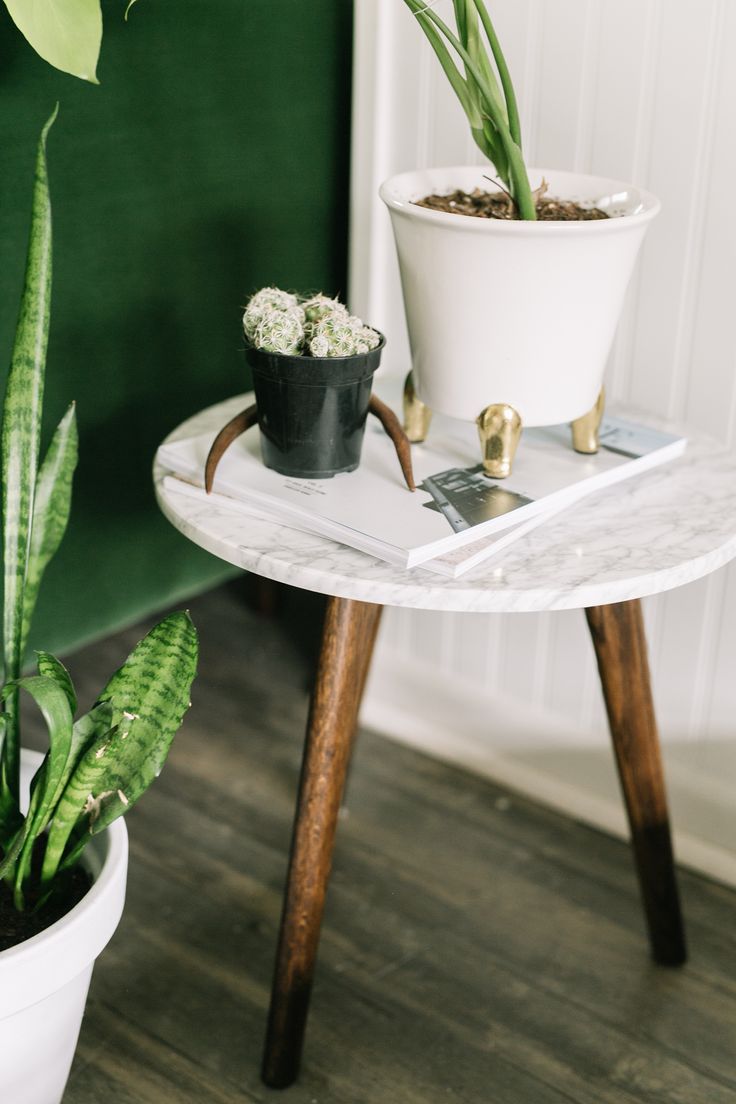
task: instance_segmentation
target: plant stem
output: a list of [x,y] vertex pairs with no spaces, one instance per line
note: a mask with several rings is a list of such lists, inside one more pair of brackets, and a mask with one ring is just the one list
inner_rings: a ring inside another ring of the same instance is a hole
[[[508,161],[509,186],[522,219],[531,221],[536,220],[536,208],[521,150],[511,132],[510,126],[494,95],[493,90],[473,58],[460,40],[433,10],[418,0],[405,0],[406,4],[415,15],[427,34],[427,21],[431,22],[451,45],[462,61],[466,70],[468,83],[474,83],[483,102],[487,116],[497,133]],[[514,127],[518,134],[519,123],[516,103],[506,65],[499,47],[499,54],[502,60],[511,97],[512,112],[514,116]],[[484,24],[487,35],[489,28]],[[491,33],[496,37],[491,25]]]
[[504,93],[507,109],[509,130],[514,142],[522,149],[521,129],[517,103],[513,85],[506,61],[489,15],[483,0],[472,0],[479,14],[495,60]]

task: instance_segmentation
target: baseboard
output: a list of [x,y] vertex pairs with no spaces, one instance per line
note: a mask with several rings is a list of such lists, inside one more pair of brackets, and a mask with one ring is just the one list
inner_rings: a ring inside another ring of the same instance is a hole
[[[607,735],[572,730],[568,723],[519,701],[488,696],[475,684],[431,670],[385,647],[375,658],[360,717],[364,725],[427,754],[492,779],[550,807],[621,838],[627,838],[627,827]],[[665,743],[664,754],[678,863],[725,883],[736,887],[736,812],[732,787],[718,781],[714,749],[710,749],[708,774],[693,768],[693,747]]]

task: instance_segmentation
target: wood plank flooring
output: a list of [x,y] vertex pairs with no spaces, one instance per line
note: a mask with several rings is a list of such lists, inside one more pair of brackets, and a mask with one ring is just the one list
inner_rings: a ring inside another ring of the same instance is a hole
[[[128,902],[120,930],[98,963],[65,1104],[171,1104],[287,1101],[291,1104],[666,1104],[736,1104],[736,893],[688,873],[681,876],[692,961],[682,970],[666,970],[649,964],[630,855],[626,846],[463,772],[443,765],[366,732],[360,738],[338,844],[300,1083],[281,1094],[263,1088],[258,1075],[319,604],[291,593],[277,618],[260,619],[242,601],[242,584],[227,586],[190,603],[203,648],[193,707],[160,780],[128,818],[132,846]],[[89,700],[141,633],[138,626],[68,659],[84,700]]]

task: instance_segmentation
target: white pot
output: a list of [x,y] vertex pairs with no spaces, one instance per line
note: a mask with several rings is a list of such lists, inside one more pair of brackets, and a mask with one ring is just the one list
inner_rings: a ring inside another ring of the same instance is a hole
[[[60,1104],[65,1087],[79,1032],[94,961],[116,930],[124,904],[127,865],[127,830],[120,819],[88,844],[84,859],[95,880],[85,897],[63,918],[38,935],[0,954],[0,1100],[5,1104]],[[42,758],[37,753],[23,752],[22,783],[27,797],[28,785]]]
[[458,418],[474,420],[488,404],[503,403],[514,406],[526,426],[561,423],[582,416],[594,406],[602,384],[604,368],[634,264],[648,225],[661,206],[652,194],[608,178],[538,169],[528,171],[533,188],[544,178],[551,184],[548,195],[596,205],[617,217],[596,221],[556,222],[505,221],[454,215],[421,208],[412,201],[433,193],[446,194],[458,188],[494,190],[483,167],[456,167],[415,171],[392,177],[381,186],[379,194],[390,210],[399,261],[417,394],[430,408]]

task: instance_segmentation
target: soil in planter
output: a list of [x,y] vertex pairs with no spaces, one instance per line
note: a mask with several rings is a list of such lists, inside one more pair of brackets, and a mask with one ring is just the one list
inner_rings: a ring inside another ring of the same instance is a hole
[[[508,195],[501,191],[491,192],[476,188],[471,194],[459,189],[447,195],[429,195],[420,200],[415,201],[417,205],[446,213],[471,216],[488,219],[517,220],[518,214],[515,205]],[[542,197],[536,201],[537,219],[541,221],[575,221],[608,219],[608,214],[599,208],[582,206],[574,202]]]
[[4,882],[0,882],[0,951],[6,950],[36,935],[50,926],[69,912],[85,895],[91,887],[92,879],[88,871],[80,864],[62,875],[53,894],[38,910],[34,911],[35,900],[30,892],[27,896],[25,911],[20,912],[14,908],[11,888]]

